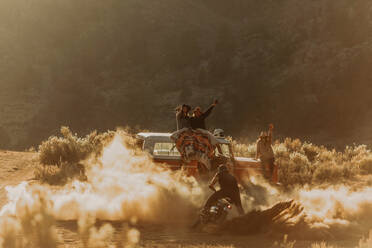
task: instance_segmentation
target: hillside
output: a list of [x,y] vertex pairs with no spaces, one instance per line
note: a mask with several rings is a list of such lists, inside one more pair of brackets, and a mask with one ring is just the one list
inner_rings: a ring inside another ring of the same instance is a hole
[[277,135],[299,137],[319,143],[342,145],[350,143],[372,143],[372,136],[369,123],[371,115],[372,72],[369,68],[372,50],[372,17],[370,13],[372,4],[369,0],[354,1],[342,0],[338,1],[324,0],[301,2],[290,0],[279,1],[237,0],[227,2],[220,0],[165,0],[153,1],[137,0],[77,1],[21,0],[17,1],[5,0],[0,2],[0,101],[1,105],[0,144],[2,148],[23,149],[36,144],[58,130],[61,125],[69,125],[75,132],[86,133],[93,129],[104,130],[127,125],[158,131],[167,131],[175,128],[173,108],[183,102],[205,107],[215,98],[219,98],[221,103],[208,121],[210,127],[223,127],[231,136],[252,138],[271,121],[277,124]]

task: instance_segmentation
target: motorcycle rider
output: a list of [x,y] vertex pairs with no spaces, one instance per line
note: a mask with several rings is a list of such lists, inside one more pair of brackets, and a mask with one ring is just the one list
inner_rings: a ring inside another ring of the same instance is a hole
[[[233,204],[235,204],[237,208],[240,215],[244,215],[244,210],[242,206],[239,189],[237,181],[235,177],[231,174],[230,174],[226,165],[220,165],[217,172],[210,183],[209,188],[215,191],[208,199],[203,209],[203,212],[207,212],[214,203],[219,200],[223,198],[230,198]],[[217,191],[213,186],[218,182],[220,186],[220,190]]]

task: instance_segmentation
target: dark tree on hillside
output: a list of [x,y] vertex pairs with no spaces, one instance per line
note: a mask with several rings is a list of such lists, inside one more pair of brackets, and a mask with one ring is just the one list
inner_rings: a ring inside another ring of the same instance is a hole
[[227,25],[223,25],[219,30],[215,48],[215,50],[211,58],[210,65],[210,70],[211,78],[213,82],[223,81],[230,73],[232,68],[232,60],[235,55],[237,49],[235,39],[231,27]]
[[189,84],[184,84],[186,85],[182,87],[180,97],[180,101],[183,103],[185,103],[190,100],[190,99],[192,95],[192,90]]
[[188,30],[169,34],[169,36],[165,39],[164,43],[165,59],[168,66],[173,69],[181,69],[183,68],[197,65],[200,61],[201,57],[201,49],[199,43],[200,32],[197,30]]
[[199,86],[203,86],[207,85],[209,80],[208,79],[208,66],[206,65],[201,65],[199,69],[198,76],[198,78],[197,78]]

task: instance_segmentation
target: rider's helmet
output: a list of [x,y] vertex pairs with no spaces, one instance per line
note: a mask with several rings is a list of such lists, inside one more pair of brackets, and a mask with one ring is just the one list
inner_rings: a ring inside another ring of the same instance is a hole
[[221,172],[219,173],[223,172],[227,172],[228,170],[227,166],[225,165],[220,165],[218,168],[218,172]]

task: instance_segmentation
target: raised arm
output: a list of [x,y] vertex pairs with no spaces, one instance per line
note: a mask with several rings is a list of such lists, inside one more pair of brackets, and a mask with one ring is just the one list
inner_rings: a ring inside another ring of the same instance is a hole
[[208,117],[211,113],[214,108],[218,103],[218,100],[215,100],[213,104],[202,114],[202,116],[204,119]]

